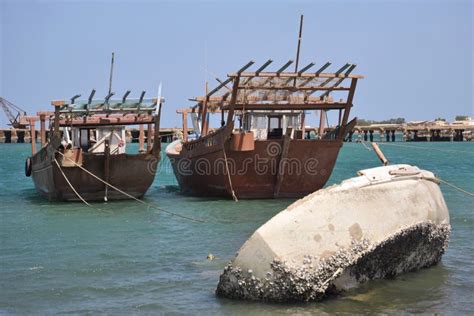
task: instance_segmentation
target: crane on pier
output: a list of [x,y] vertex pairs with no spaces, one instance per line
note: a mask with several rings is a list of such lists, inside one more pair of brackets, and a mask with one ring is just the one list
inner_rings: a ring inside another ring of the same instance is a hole
[[23,129],[27,128],[28,124],[26,117],[27,113],[24,110],[5,99],[1,97],[0,98],[0,104],[6,116],[10,123],[9,125],[15,128],[19,129]]

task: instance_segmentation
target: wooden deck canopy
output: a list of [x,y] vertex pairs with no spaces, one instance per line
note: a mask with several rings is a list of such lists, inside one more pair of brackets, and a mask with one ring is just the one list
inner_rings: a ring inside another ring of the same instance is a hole
[[[183,115],[183,130],[187,132],[187,113],[197,114],[201,124],[201,136],[207,135],[209,122],[207,117],[208,113],[221,113],[221,126],[225,125],[224,114],[227,113],[227,124],[233,120],[234,115],[256,110],[261,111],[302,111],[302,121],[301,128],[304,132],[304,110],[320,110],[320,132],[324,129],[324,119],[326,111],[339,110],[339,125],[347,123],[358,79],[364,76],[352,74],[357,65],[348,62],[333,72],[326,72],[333,63],[327,62],[313,72],[309,72],[316,64],[312,62],[298,70],[297,61],[294,71],[286,71],[294,62],[290,60],[273,72],[264,71],[274,62],[270,58],[254,71],[248,71],[256,62],[250,61],[236,72],[228,74],[226,80],[216,79],[220,84],[207,93],[207,82],[206,85],[206,94],[188,100],[196,102],[188,111],[181,110],[177,112]],[[331,93],[338,96],[336,101]]]
[[[327,62],[314,72],[308,72],[315,64],[311,62],[298,71],[290,72],[284,71],[294,62],[290,60],[274,72],[263,72],[273,61],[269,60],[253,72],[246,71],[253,65],[254,61],[247,62],[238,72],[228,74],[227,81],[218,80],[220,84],[204,96],[194,98],[189,100],[197,102],[194,108],[199,108],[203,111],[211,111],[216,109],[227,110],[280,110],[284,109],[305,110],[332,110],[349,109],[352,105],[352,99],[355,91],[357,80],[364,76],[351,74],[357,65],[347,63],[334,72],[325,72],[331,63]],[[345,97],[335,102],[331,96],[331,92],[339,92],[346,93]],[[322,92],[318,96],[312,96],[318,92]],[[232,82],[232,88],[229,87]]]
[[[145,92],[144,90],[138,99],[126,99],[130,93],[129,89],[120,100],[112,100],[113,93],[109,93],[104,99],[94,100],[95,89],[91,93],[87,100],[77,100],[80,95],[74,96],[69,102],[62,100],[56,100],[51,102],[60,116],[59,126],[89,126],[112,125],[125,125],[152,124],[155,120],[153,115],[157,113],[158,98],[144,98]],[[160,104],[165,101],[162,97]]]

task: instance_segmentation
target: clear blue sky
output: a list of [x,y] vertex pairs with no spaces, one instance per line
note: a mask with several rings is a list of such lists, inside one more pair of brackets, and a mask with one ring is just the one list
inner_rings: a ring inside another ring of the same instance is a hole
[[[222,77],[252,59],[261,64],[271,57],[278,66],[295,56],[299,14],[305,15],[301,65],[313,61],[319,65],[329,60],[338,65],[347,62],[359,64],[355,72],[368,76],[358,84],[353,114],[363,118],[378,119],[403,116],[410,120],[432,119],[439,116],[452,120],[456,114],[473,115],[473,1],[200,1],[119,1],[26,1],[0,0],[0,56],[1,62],[0,95],[32,113],[42,109],[50,109],[50,99],[68,99],[77,92],[86,97],[92,88],[97,88],[97,96],[106,96],[111,51],[116,53],[113,90],[120,96],[129,88],[136,97],[143,88],[155,96],[159,81],[163,81],[163,93],[166,99],[162,126],[170,127],[180,125],[180,118],[174,110],[191,105],[186,99],[203,93],[205,76],[206,54],[208,70]],[[6,117],[0,112],[0,126],[6,126]],[[211,88],[216,83],[210,79]]]

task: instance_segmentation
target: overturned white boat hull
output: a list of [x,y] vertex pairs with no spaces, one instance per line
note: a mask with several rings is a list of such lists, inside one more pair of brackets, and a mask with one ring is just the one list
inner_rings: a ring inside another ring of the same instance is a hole
[[373,278],[389,278],[401,273],[431,266],[439,262],[447,246],[450,230],[448,210],[436,178],[432,173],[407,165],[394,165],[359,171],[359,176],[311,194],[289,206],[258,229],[241,248],[236,256],[221,276],[216,292],[220,296],[243,299],[275,301],[314,301],[348,289]]

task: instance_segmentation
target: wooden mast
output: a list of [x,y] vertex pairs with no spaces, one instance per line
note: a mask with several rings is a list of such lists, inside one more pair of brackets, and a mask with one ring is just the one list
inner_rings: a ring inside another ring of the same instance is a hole
[[[298,40],[296,56],[295,69],[295,73],[298,73],[298,69],[300,56],[300,52],[302,36],[303,26],[303,21],[304,17],[302,14],[300,17],[300,22]],[[301,119],[301,125],[300,127],[302,132],[301,134],[301,138],[304,139],[305,137],[305,110],[302,110]],[[297,79],[295,76],[293,84],[293,87],[296,87]]]
[[113,75],[114,59],[114,52],[112,52],[111,63],[110,75],[109,80],[109,91],[108,89],[109,96],[112,91],[112,81]]
[[153,145],[152,149],[152,153],[155,158],[159,158],[160,157],[161,147],[160,126],[161,115],[162,105],[162,100],[161,96],[162,86],[161,82],[160,82],[158,90],[157,101],[157,106],[156,110],[154,114],[155,124]]
[[[295,69],[295,73],[297,73],[298,72],[299,60],[301,43],[303,26],[303,20],[304,16],[302,15],[301,14],[300,19],[299,33],[298,40],[296,56]],[[294,83],[294,88],[296,85],[296,78],[295,76]]]
[[208,133],[208,124],[209,126],[208,117],[208,98],[209,100],[208,91],[208,83],[206,80],[205,87],[205,94],[206,96],[203,102],[202,111],[202,119],[201,136],[203,137],[207,135]]

